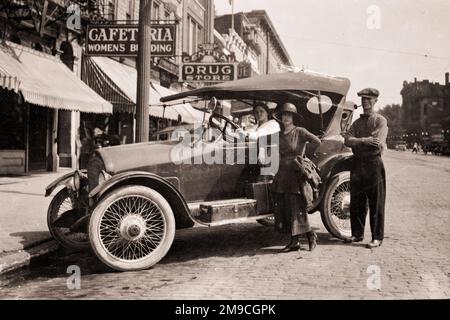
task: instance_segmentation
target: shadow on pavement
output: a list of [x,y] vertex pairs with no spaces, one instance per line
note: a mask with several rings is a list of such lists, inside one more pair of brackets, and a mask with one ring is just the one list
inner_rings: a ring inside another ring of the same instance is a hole
[[14,238],[21,238],[19,241],[25,251],[27,249],[31,246],[39,245],[39,244],[52,238],[49,232],[47,231],[30,231],[28,232],[19,232],[11,233],[10,232],[9,237]]
[[[210,228],[198,228],[179,230],[168,254],[157,265],[164,265],[180,263],[215,257],[222,258],[251,256],[273,254],[281,254],[280,250],[289,242],[290,236],[277,233],[270,227],[262,226],[256,223],[229,225]],[[110,273],[116,271],[100,262],[91,250],[84,252],[69,252],[63,248],[46,258],[36,262],[31,267],[31,271],[27,278],[54,277],[67,277],[67,268],[71,265],[78,265],[82,271],[83,275],[88,275]],[[334,238],[327,233],[318,233],[318,246],[339,245],[346,245],[341,240]],[[305,236],[301,239],[302,251],[307,250],[308,245]]]

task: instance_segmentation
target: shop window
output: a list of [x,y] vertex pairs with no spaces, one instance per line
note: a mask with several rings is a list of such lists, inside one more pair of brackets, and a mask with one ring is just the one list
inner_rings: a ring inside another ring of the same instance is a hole
[[18,95],[11,91],[0,89],[0,149],[7,150],[21,150],[25,149],[25,141],[26,119],[27,112],[24,104],[18,104]]

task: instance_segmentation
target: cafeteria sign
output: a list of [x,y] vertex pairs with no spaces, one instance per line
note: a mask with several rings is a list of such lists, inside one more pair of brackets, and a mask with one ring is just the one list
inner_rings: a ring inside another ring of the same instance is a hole
[[190,56],[183,57],[183,62],[180,69],[179,80],[183,82],[221,82],[233,80],[237,79],[237,64],[233,55],[230,56],[220,52],[216,44],[204,44],[199,46],[199,51]]
[[[87,26],[86,54],[90,56],[137,56],[138,52],[138,24],[112,24],[102,25],[94,24]],[[176,32],[176,24],[151,24],[151,55],[157,57],[171,57],[175,56]]]

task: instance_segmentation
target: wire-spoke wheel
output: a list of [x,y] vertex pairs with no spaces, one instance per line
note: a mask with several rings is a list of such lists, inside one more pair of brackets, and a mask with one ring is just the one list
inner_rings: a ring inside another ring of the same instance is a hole
[[175,221],[171,207],[161,194],[152,189],[141,186],[125,186],[114,191],[99,202],[92,213],[89,225],[89,234],[92,248],[100,260],[109,266],[120,271],[140,270],[148,268],[159,262],[166,254],[170,248],[175,234]]
[[88,249],[90,245],[88,235],[87,233],[75,232],[70,231],[68,228],[57,227],[53,225],[54,221],[58,218],[65,212],[74,209],[74,205],[75,199],[72,198],[67,188],[63,188],[53,198],[49,206],[47,214],[47,223],[49,230],[52,235],[64,248],[76,251],[79,251]]
[[346,171],[347,172],[341,172],[333,176],[330,180],[330,182],[324,196],[321,209],[321,217],[325,227],[335,237],[343,239],[351,236],[350,211],[350,172]]

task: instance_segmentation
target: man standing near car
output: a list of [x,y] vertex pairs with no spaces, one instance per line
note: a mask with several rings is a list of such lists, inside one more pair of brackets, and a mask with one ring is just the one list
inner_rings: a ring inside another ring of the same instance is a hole
[[385,170],[381,155],[386,147],[386,140],[388,132],[387,120],[382,116],[374,112],[374,106],[378,99],[379,91],[372,88],[367,88],[357,93],[361,98],[364,112],[359,119],[354,122],[345,137],[345,144],[352,149],[354,155],[350,181],[351,189],[351,198],[350,211],[352,236],[344,241],[348,243],[363,241],[364,236],[364,232],[367,209],[367,201],[369,205],[370,217],[370,224],[372,235],[372,241],[366,245],[369,249],[381,246],[384,236],[384,225],[386,186]]

